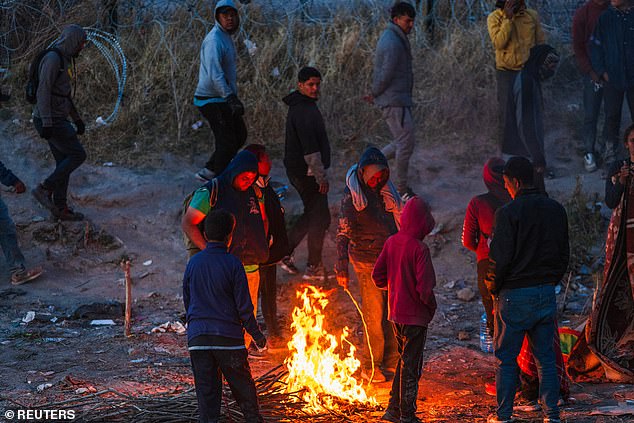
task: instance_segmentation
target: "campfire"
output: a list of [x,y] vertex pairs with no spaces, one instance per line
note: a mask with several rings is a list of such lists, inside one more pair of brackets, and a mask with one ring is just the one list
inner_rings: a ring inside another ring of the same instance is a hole
[[309,413],[319,413],[325,410],[336,409],[340,403],[360,404],[367,406],[378,406],[376,398],[368,396],[363,387],[353,375],[360,368],[360,362],[355,356],[356,347],[347,339],[349,331],[345,326],[339,339],[324,329],[325,309],[328,304],[328,293],[313,286],[309,286],[302,291],[297,291],[297,296],[302,303],[293,310],[291,329],[293,334],[288,346],[290,355],[285,361],[288,371],[287,393],[297,392],[305,403],[304,410]]

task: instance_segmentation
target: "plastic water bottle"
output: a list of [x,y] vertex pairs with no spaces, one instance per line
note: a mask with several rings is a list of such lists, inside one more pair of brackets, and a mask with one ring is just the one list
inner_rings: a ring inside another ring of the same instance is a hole
[[483,313],[481,317],[480,324],[480,347],[483,352],[488,353],[492,353],[494,352],[492,335],[487,325],[487,318],[486,313]]

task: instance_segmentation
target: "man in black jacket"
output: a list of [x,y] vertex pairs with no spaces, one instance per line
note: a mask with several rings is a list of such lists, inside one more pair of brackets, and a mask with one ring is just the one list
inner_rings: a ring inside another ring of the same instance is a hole
[[[282,99],[289,107],[286,122],[286,133],[284,163],[289,180],[300,195],[305,210],[288,234],[291,253],[306,235],[308,236],[308,259],[304,279],[326,280],[326,274],[322,261],[322,252],[325,233],[331,223],[327,197],[329,184],[326,172],[330,165],[330,147],[323,118],[316,104],[320,94],[321,73],[316,69],[311,67],[303,67],[298,74],[298,89]],[[290,256],[283,259],[282,268],[292,273],[298,272]]]
[[[72,85],[74,60],[85,46],[87,35],[80,25],[71,24],[64,29],[60,37],[54,44],[55,51],[48,51],[41,59],[38,74],[37,102],[33,115],[33,123],[40,136],[47,140],[56,164],[54,171],[31,192],[37,201],[50,211],[56,219],[74,221],[83,220],[84,216],[68,207],[67,197],[70,175],[86,160],[86,153],[77,136],[85,134],[85,125],[72,100]],[[68,121],[69,116],[73,120],[74,126]]]
[[540,377],[540,401],[545,414],[544,423],[560,423],[557,403],[559,398],[559,381],[553,344],[556,328],[556,308],[555,285],[560,281],[567,269],[569,258],[568,227],[566,211],[562,206],[534,187],[534,167],[528,159],[521,157],[512,157],[505,165],[503,174],[506,188],[514,200],[496,211],[495,225],[490,251],[490,265],[485,282],[494,299],[495,336],[494,345],[497,360],[496,383],[498,412],[489,416],[488,423],[510,422],[518,379],[518,368],[516,360],[521,348],[524,337],[528,336],[536,361]]

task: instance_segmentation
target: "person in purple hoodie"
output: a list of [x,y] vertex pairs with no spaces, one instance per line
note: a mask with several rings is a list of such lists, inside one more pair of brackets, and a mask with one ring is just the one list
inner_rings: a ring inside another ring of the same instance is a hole
[[382,420],[398,423],[417,423],[422,421],[415,415],[418,392],[418,383],[422,374],[423,355],[428,325],[435,313],[436,303],[433,288],[437,282],[429,248],[423,241],[424,237],[431,232],[435,224],[428,205],[420,197],[414,197],[406,203],[401,216],[401,225],[399,231],[387,239],[374,267],[372,278],[377,288],[388,290],[388,319],[392,322],[398,345],[399,359],[391,390],[388,406]]

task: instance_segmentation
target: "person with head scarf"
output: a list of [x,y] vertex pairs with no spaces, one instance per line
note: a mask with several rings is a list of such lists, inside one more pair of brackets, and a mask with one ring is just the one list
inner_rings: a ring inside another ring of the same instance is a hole
[[[54,171],[31,192],[39,203],[50,211],[55,218],[62,220],[78,221],[84,218],[83,214],[75,211],[68,206],[67,197],[70,175],[86,160],[86,153],[77,136],[85,134],[85,125],[73,102],[74,60],[85,47],[87,36],[83,28],[78,25],[72,24],[65,27],[60,37],[48,51],[44,54],[39,62],[36,106],[33,112],[33,123],[40,136],[47,141],[56,163]],[[69,122],[69,117],[73,120],[74,126]]]
[[484,282],[485,275],[489,265],[489,245],[493,230],[495,213],[498,208],[509,202],[511,198],[505,188],[502,172],[505,161],[500,158],[490,158],[484,165],[482,175],[484,183],[488,191],[472,198],[468,204],[463,224],[462,241],[464,247],[476,253],[477,269],[477,281],[487,319],[487,326],[493,335],[493,301]]
[[347,290],[349,281],[349,261],[352,263],[360,288],[362,309],[367,325],[367,334],[372,354],[365,350],[362,361],[365,376],[370,376],[369,369],[374,368],[373,382],[382,382],[386,380],[383,370],[394,371],[397,359],[396,344],[394,335],[387,321],[387,295],[374,285],[371,278],[372,269],[387,238],[396,232],[400,224],[400,215],[403,203],[395,185],[391,181],[387,160],[380,150],[374,147],[369,147],[364,152],[359,161],[348,170],[346,178],[346,186],[342,200],[336,239],[338,260],[335,269],[338,283]]

